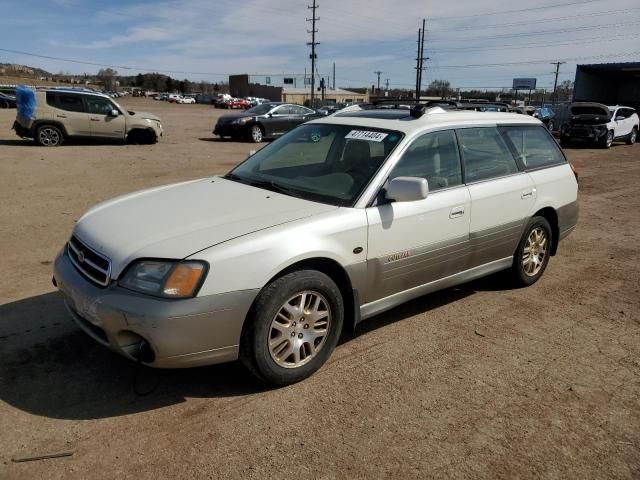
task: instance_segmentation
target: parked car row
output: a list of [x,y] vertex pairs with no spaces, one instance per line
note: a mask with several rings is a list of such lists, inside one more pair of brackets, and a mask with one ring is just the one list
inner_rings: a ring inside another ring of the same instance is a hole
[[0,92],[0,108],[16,108],[16,97],[11,95],[5,94]]
[[197,103],[196,100],[195,95],[184,95],[172,93],[159,93],[155,95],[154,94],[153,99],[159,101],[166,101],[170,103],[185,104],[193,104]]

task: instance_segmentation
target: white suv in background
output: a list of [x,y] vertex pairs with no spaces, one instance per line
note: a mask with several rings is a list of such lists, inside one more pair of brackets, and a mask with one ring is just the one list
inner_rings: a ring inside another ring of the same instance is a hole
[[640,122],[638,115],[633,108],[622,106],[607,106],[602,104],[590,102],[576,102],[568,106],[570,116],[569,120],[562,125],[560,131],[560,139],[563,147],[567,147],[576,141],[594,143],[603,148],[610,148],[615,140],[622,140],[631,145],[637,141]]
[[438,107],[426,110],[367,110],[337,114],[301,125],[255,153],[227,174],[151,189],[105,202],[88,211],[77,223],[69,241],[55,261],[54,282],[63,294],[72,319],[91,337],[123,355],[156,367],[185,367],[240,360],[264,382],[279,385],[300,381],[321,367],[329,357],[344,329],[352,330],[361,321],[414,298],[506,269],[517,286],[529,286],[541,278],[560,241],[574,229],[578,215],[578,177],[543,124],[535,118],[510,113],[446,112]]

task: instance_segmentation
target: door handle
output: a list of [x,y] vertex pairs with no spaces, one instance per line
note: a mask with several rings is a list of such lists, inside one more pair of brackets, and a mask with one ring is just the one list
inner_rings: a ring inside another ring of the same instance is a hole
[[459,206],[452,208],[452,209],[449,216],[450,219],[458,218],[463,216],[465,212],[464,206]]
[[100,119],[95,117],[91,117],[91,121],[95,121],[96,122],[100,121]]
[[67,116],[66,115],[58,114],[57,115],[56,114],[57,118],[67,118]]

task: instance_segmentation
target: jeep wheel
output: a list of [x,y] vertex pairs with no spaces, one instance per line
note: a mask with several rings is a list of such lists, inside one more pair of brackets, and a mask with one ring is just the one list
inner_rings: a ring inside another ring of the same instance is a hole
[[552,233],[551,228],[548,222],[544,217],[538,216],[532,218],[524,232],[515,254],[512,267],[512,273],[515,281],[518,286],[528,286],[538,281],[544,272],[548,264],[552,246]]
[[602,141],[602,148],[608,149],[612,146],[614,138],[614,133],[611,129],[611,131],[608,131],[606,135]]
[[240,348],[240,358],[250,371],[264,382],[275,385],[287,385],[303,380],[320,368],[330,356],[338,341],[342,329],[344,310],[342,295],[334,282],[325,274],[312,270],[301,270],[280,277],[263,289],[256,301],[243,331]]
[[251,127],[250,134],[250,140],[254,143],[259,143],[263,141],[263,133],[261,127],[258,125],[254,125]]
[[37,130],[35,139],[37,143],[41,146],[49,147],[53,147],[61,145],[63,141],[63,135],[61,131],[58,127],[51,125],[41,125]]
[[628,137],[626,141],[626,142],[628,145],[632,145],[637,142],[637,137],[638,131],[637,127],[634,127]]

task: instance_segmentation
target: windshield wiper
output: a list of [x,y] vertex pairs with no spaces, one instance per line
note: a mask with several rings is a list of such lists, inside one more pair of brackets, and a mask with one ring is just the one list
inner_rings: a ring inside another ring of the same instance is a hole
[[268,180],[248,180],[248,184],[255,187],[262,188],[294,197],[301,198],[301,193],[299,191]]

